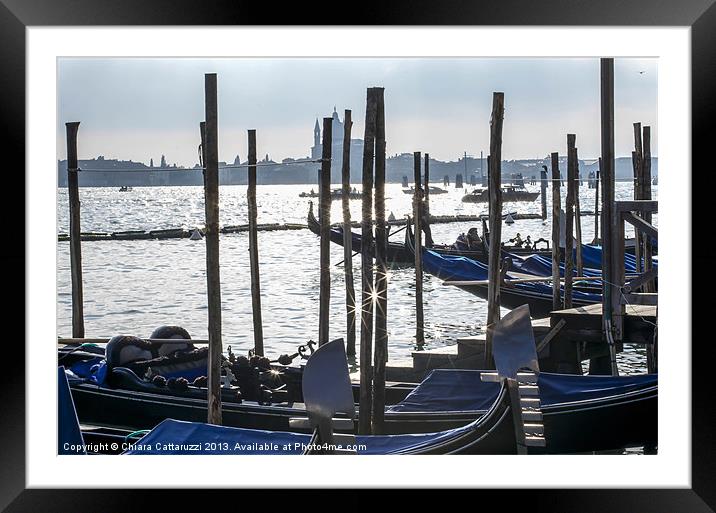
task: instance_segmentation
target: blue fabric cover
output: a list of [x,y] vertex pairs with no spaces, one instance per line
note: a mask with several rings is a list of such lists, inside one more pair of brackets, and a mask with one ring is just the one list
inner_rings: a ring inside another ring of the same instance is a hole
[[90,359],[74,363],[68,370],[75,376],[82,379],[83,381],[99,385],[104,384],[106,378],[107,366],[105,358],[100,356]]
[[[64,366],[58,366],[58,454],[62,455],[67,454],[85,454],[83,438],[81,432],[75,408],[66,375]],[[72,447],[77,448],[72,451]]]
[[[552,260],[541,255],[535,254],[524,257],[507,253],[512,259],[512,269],[527,274],[531,274],[537,276],[552,276]],[[592,269],[585,266],[583,269],[582,276],[601,276],[601,269]],[[560,263],[560,276],[564,277],[565,273],[565,267],[564,263]],[[576,266],[573,270],[573,276],[577,276],[577,271]],[[598,280],[592,283],[600,283]]]
[[[552,276],[552,262],[550,258],[535,254],[527,256],[522,256],[504,252],[504,254],[512,258],[512,268],[517,271],[538,276]],[[582,276],[601,276],[602,254],[602,249],[600,246],[582,245],[583,271]],[[625,252],[625,271],[628,273],[636,273],[636,257]],[[577,276],[576,263],[576,248],[573,252],[573,262],[575,263],[574,276]],[[560,265],[560,276],[564,276],[565,267],[563,261]],[[653,265],[658,269],[658,258],[655,257]],[[601,282],[595,281],[596,285]]]
[[[137,442],[136,446],[123,453],[132,455],[141,454],[205,454],[278,455],[301,454],[303,450],[302,445],[309,444],[311,436],[307,434],[237,428],[168,419],[162,422]],[[362,454],[395,454],[420,448],[426,445],[451,439],[473,430],[478,423],[479,419],[462,427],[435,433],[420,434],[356,436],[356,445],[365,444],[365,448],[359,448],[358,452]]]
[[[488,280],[488,265],[462,256],[442,255],[429,250],[423,250],[423,265],[425,271],[443,280],[456,280],[465,281]],[[523,292],[528,295],[547,297],[552,298],[552,283],[520,283],[515,285],[514,289]],[[572,295],[573,299],[587,303],[601,301],[601,294],[590,293],[577,290],[573,290]],[[509,272],[505,275],[507,279],[515,279]]]
[[[485,411],[492,405],[500,389],[500,383],[482,382],[480,376],[483,371],[473,370],[441,369],[433,371],[401,402],[386,409],[390,412],[440,412],[463,411]],[[540,373],[538,381],[542,406],[550,406],[591,399],[604,398],[657,385],[657,375],[616,376],[586,376],[548,373]]]
[[[594,245],[582,245],[582,258],[584,267],[595,269],[601,269],[602,261],[602,247]],[[625,273],[636,273],[636,257],[626,252],[624,256],[625,262]],[[658,258],[654,256],[653,263],[653,267],[658,269]]]

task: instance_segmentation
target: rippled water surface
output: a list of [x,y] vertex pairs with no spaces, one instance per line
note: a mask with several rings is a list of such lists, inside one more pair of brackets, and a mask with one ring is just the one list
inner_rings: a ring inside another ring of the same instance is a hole
[[[82,243],[85,325],[87,337],[103,337],[122,333],[146,337],[159,325],[174,324],[183,326],[196,338],[207,338],[205,241],[178,240],[90,241]],[[269,356],[294,352],[297,345],[318,337],[319,239],[308,230],[290,231],[262,232],[258,233],[265,348]],[[112,231],[202,226],[204,218],[203,188],[197,187],[148,187],[120,193],[116,188],[84,188],[80,189],[82,231]],[[223,342],[236,352],[249,350],[253,342],[247,233],[220,235]],[[486,320],[486,302],[464,291],[442,286],[438,278],[425,274],[424,303],[427,349],[455,342],[456,338],[477,333]],[[409,365],[414,348],[415,322],[414,268],[396,267],[390,270],[388,294],[388,322],[391,365]],[[259,223],[305,223],[309,200],[297,196],[316,185],[258,185],[257,194]],[[71,335],[71,292],[68,242],[59,242],[57,251],[58,289],[57,327],[59,336]],[[247,224],[246,186],[222,186],[220,190],[220,224]],[[343,266],[332,265],[330,337],[345,337],[345,290]],[[449,194],[431,196],[431,213],[438,215],[470,215],[487,213],[487,204],[463,204],[460,199],[467,190],[449,187]],[[511,226],[503,225],[503,241],[516,235],[551,238],[551,225],[539,219],[518,221]],[[411,211],[411,196],[403,193],[400,184],[386,184],[387,212],[400,219]],[[433,224],[433,237],[437,243],[448,243],[477,223]],[[618,357],[622,373],[645,372],[643,350],[629,347]],[[68,232],[68,202],[66,189],[58,189],[57,233]],[[541,213],[540,198],[536,202],[505,204],[504,212]],[[595,191],[585,185],[579,189],[582,210],[594,211]],[[594,216],[582,217],[583,240],[589,242],[594,235]],[[633,189],[630,183],[617,183],[617,199],[633,199]],[[331,261],[333,265],[343,260],[343,248],[331,244]],[[361,201],[350,201],[353,220],[360,220]],[[332,221],[342,220],[341,202],[333,202]],[[360,286],[360,256],[353,260],[356,285]],[[539,185],[527,185],[529,190],[539,190]],[[551,196],[548,191],[548,209],[551,213]]]

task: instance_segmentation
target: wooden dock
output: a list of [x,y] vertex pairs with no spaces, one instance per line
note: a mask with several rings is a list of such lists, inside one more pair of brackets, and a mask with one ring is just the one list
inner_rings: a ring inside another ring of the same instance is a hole
[[[582,374],[582,361],[601,358],[609,356],[609,349],[603,338],[602,317],[602,304],[595,304],[587,306],[554,311],[547,318],[533,320],[532,324],[541,370],[551,372]],[[477,369],[485,368],[484,359],[486,336],[484,332],[473,336],[458,338],[456,344],[412,352],[413,367],[387,367],[387,379],[394,381],[422,380],[430,371],[438,368]],[[624,342],[634,344],[653,345],[655,328],[657,321],[657,307],[648,305],[628,305],[626,309]],[[623,351],[623,343],[618,343],[617,352]]]

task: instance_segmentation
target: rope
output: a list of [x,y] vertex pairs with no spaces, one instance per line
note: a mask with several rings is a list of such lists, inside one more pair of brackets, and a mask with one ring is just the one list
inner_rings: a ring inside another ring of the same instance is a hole
[[149,430],[139,430],[132,432],[125,436],[125,440],[124,438],[125,443],[129,441],[129,439],[133,437],[137,437],[139,435],[145,435],[151,431]]

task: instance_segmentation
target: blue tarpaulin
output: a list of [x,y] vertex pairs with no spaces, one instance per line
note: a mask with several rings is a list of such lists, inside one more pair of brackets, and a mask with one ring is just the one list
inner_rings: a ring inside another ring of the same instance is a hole
[[[601,269],[602,261],[602,247],[594,245],[582,245],[582,258],[584,267],[596,269]],[[636,273],[636,257],[626,252],[624,256],[625,262],[625,273]],[[658,257],[653,257],[653,267],[658,269]]]
[[[133,455],[142,454],[176,454],[189,455],[193,454],[274,455],[301,454],[305,446],[310,443],[311,435],[287,432],[246,429],[167,419],[161,423],[123,454]],[[478,423],[479,419],[462,427],[435,433],[419,434],[356,436],[357,452],[363,454],[398,454],[402,452],[417,450],[426,445],[449,440],[473,430]]]
[[[440,369],[433,371],[401,402],[388,408],[389,412],[439,412],[462,411],[485,411],[495,402],[501,384],[492,382],[482,382],[480,376],[483,371],[474,370]],[[538,380],[541,405],[549,406],[572,402],[609,397],[658,385],[657,374],[629,376],[587,376],[545,373],[540,373]]]
[[64,367],[59,365],[58,370],[58,454],[86,454],[83,440],[74,404],[72,398]]
[[[488,265],[462,256],[442,255],[429,250],[423,250],[423,266],[425,271],[443,280],[473,281],[488,280]],[[552,298],[552,285],[546,281],[545,283],[519,283],[514,285],[515,289],[530,295],[535,295]],[[601,294],[590,293],[577,290],[572,290],[572,299],[586,303],[595,303],[601,301]],[[505,279],[516,279],[508,272]]]
[[[505,252],[504,254],[512,258],[512,269],[521,272],[538,276],[552,276],[552,259],[536,254],[530,255],[525,257]],[[583,271],[582,276],[601,276],[602,254],[602,249],[600,246],[586,245],[582,245],[582,249]],[[624,254],[625,265],[625,273],[636,273],[636,256],[626,253]],[[576,248],[573,252],[573,262],[575,263],[574,276],[577,276],[576,261]],[[563,261],[560,265],[560,276],[564,277],[565,267]],[[658,259],[654,257],[653,268],[658,268]]]

